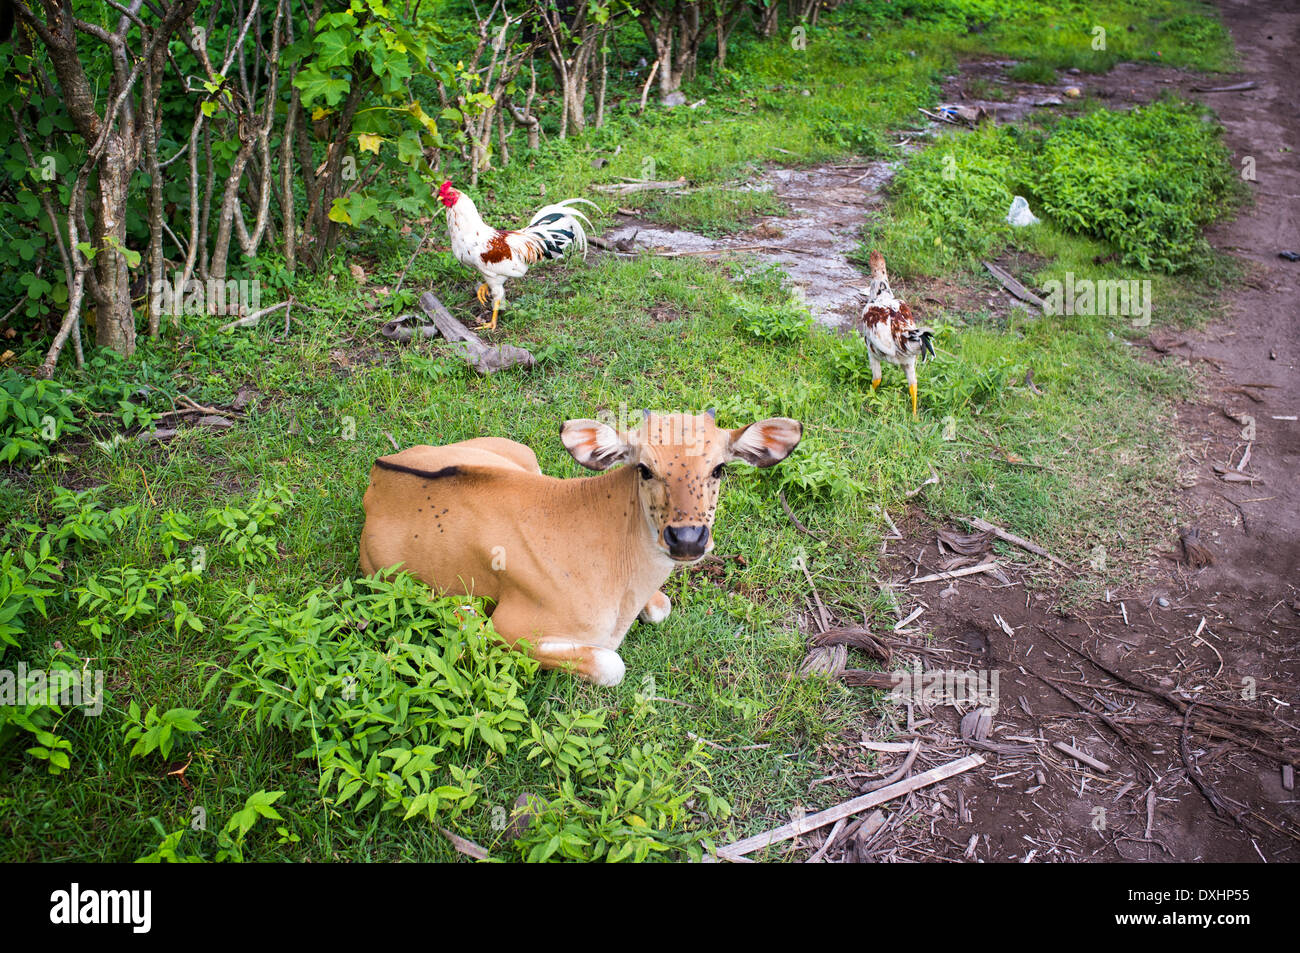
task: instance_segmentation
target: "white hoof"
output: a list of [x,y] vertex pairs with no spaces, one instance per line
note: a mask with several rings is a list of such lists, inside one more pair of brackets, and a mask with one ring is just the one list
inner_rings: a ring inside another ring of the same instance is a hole
[[[560,656],[585,648],[589,652],[593,670],[591,674],[579,670],[574,673],[598,686],[611,687],[620,684],[625,674],[625,665],[618,653],[612,650],[568,640],[556,640],[552,639],[539,642],[534,654],[539,657],[552,656]],[[567,662],[562,664],[557,663],[555,667],[568,667],[573,663]]]
[[650,624],[660,624],[669,617],[671,610],[671,600],[661,592],[654,595],[639,614],[640,620]]
[[617,652],[606,649],[594,649],[593,658],[595,673],[589,680],[594,684],[605,687],[614,687],[621,683],[625,675],[625,664]]

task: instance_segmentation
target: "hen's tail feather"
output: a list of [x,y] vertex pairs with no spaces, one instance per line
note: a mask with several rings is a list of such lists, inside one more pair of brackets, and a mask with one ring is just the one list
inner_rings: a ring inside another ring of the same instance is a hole
[[575,198],[543,207],[537,212],[522,232],[539,243],[540,254],[548,260],[562,256],[570,245],[575,245],[584,255],[587,247],[587,237],[583,226],[591,227],[591,223],[584,213],[572,206],[576,203],[584,203],[598,209],[596,203],[580,198]]
[[927,329],[923,329],[916,332],[918,336],[921,349],[921,357],[922,363],[926,362],[931,358],[935,356],[935,352],[932,342],[933,332]]

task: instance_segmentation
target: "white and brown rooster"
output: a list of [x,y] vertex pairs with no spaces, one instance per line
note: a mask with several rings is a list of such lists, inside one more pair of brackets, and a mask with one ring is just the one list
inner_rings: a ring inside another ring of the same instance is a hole
[[591,224],[583,213],[571,207],[575,203],[583,202],[598,208],[594,202],[577,198],[542,207],[525,228],[518,230],[501,230],[485,224],[471,198],[445,181],[440,188],[439,198],[447,209],[448,226],[454,257],[464,265],[475,269],[484,277],[476,293],[481,304],[492,301],[492,315],[487,327],[490,331],[496,328],[499,308],[504,299],[505,279],[523,277],[530,265],[540,260],[561,257],[572,244],[585,254],[587,242],[583,224]]
[[871,277],[866,303],[860,319],[860,330],[866,342],[872,375],[872,390],[881,384],[881,360],[902,366],[908,382],[914,419],[917,415],[917,381],[915,368],[918,358],[924,362],[934,355],[931,330],[918,327],[909,306],[895,296],[890,286],[883,256],[876,250],[872,250],[869,257]]

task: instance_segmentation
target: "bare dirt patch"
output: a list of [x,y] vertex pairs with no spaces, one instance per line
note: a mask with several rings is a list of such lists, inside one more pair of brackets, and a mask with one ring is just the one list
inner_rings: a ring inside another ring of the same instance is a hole
[[[1185,525],[1196,528],[1214,563],[1193,570],[1177,538],[1132,588],[1114,591],[1067,613],[1056,609],[1055,584],[1027,562],[1007,570],[1006,584],[981,576],[910,587],[902,610],[926,606],[922,621],[935,637],[912,653],[928,669],[986,669],[999,672],[1001,701],[989,740],[1007,750],[986,752],[990,767],[968,773],[906,806],[928,816],[931,836],[922,844],[902,833],[866,846],[872,859],[933,857],[993,860],[1279,861],[1300,859],[1300,799],[1282,780],[1300,752],[1300,490],[1294,481],[1300,452],[1300,394],[1296,372],[1297,265],[1277,258],[1280,250],[1299,250],[1300,173],[1292,158],[1300,127],[1289,99],[1293,84],[1285,53],[1300,41],[1300,14],[1279,1],[1221,3],[1247,66],[1242,75],[1212,78],[1152,67],[1122,66],[1106,76],[1069,77],[1112,106],[1149,101],[1172,88],[1215,107],[1237,156],[1256,156],[1255,208],[1210,233],[1214,246],[1249,260],[1254,276],[1230,295],[1231,319],[1195,333],[1156,332],[1153,350],[1193,362],[1202,373],[1202,397],[1179,408],[1185,492],[1178,502]],[[961,708],[915,709],[899,738],[919,738],[934,762],[971,751],[958,726]],[[937,563],[933,525],[907,525],[886,571],[898,580]],[[1256,88],[1235,93],[1199,93],[1193,86],[1226,86],[1251,79]],[[1059,740],[1108,766],[1104,772],[1056,749]],[[860,860],[863,844],[846,844],[843,857]]]
[[848,257],[857,249],[860,231],[868,210],[881,201],[881,191],[897,170],[899,163],[881,161],[851,165],[769,169],[753,188],[770,189],[792,212],[785,216],[765,216],[747,231],[717,239],[686,230],[665,228],[630,218],[603,236],[612,245],[635,240],[634,251],[722,258],[743,254],[782,267],[818,322],[829,327],[846,327],[860,312],[868,279]]
[[[1209,235],[1214,247],[1247,260],[1252,277],[1229,294],[1230,318],[1199,332],[1156,331],[1150,341],[1153,356],[1186,360],[1197,368],[1203,383],[1200,397],[1177,408],[1184,490],[1178,502],[1183,527],[1195,528],[1211,564],[1193,566],[1180,538],[1138,575],[1139,582],[1063,609],[1062,591],[1072,573],[1003,543],[993,543],[1000,571],[913,585],[915,576],[959,567],[969,559],[936,549],[937,525],[918,517],[903,521],[881,569],[899,596],[899,628],[883,634],[893,656],[886,668],[997,673],[999,701],[988,736],[969,738],[960,725],[975,703],[886,707],[885,720],[831,751],[839,769],[832,779],[860,791],[904,765],[907,753],[881,742],[921,743],[906,776],[976,751],[989,763],[885,806],[885,818],[817,831],[797,845],[830,861],[941,860],[1016,861],[1294,861],[1300,858],[1300,798],[1290,784],[1300,752],[1300,585],[1300,384],[1295,302],[1300,291],[1300,265],[1277,258],[1280,250],[1300,251],[1300,169],[1293,159],[1300,129],[1293,103],[1293,51],[1300,43],[1300,13],[1281,0],[1220,0],[1246,66],[1240,75],[1210,76],[1124,63],[1105,76],[1068,75],[1062,81],[1117,108],[1156,99],[1171,90],[1214,107],[1238,159],[1254,156],[1256,205]],[[1020,103],[1060,91],[1006,80],[1006,63],[975,64],[943,87],[946,100],[961,101],[972,77],[1008,86],[1000,99],[966,100],[1008,120],[1030,115]],[[987,293],[977,286],[936,277],[913,292],[942,307],[984,307]],[[1250,81],[1256,86],[1238,93],[1196,90]],[[1063,553],[1069,563],[1086,570],[1089,554]]]

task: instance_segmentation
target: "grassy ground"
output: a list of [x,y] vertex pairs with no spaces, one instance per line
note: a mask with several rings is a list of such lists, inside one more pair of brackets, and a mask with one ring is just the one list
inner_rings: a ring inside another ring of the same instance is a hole
[[[648,778],[705,757],[710,780],[689,769],[702,796],[660,824],[679,832],[716,831],[719,842],[783,822],[797,803],[817,807],[844,795],[835,785],[807,786],[829,770],[829,744],[888,715],[868,694],[792,675],[804,653],[794,617],[807,603],[801,555],[830,611],[843,620],[892,620],[890,598],[872,579],[882,524],[879,506],[895,507],[934,470],[941,478],[918,498],[931,514],[978,514],[1070,554],[1105,546],[1111,572],[1139,560],[1168,529],[1172,483],[1169,402],[1191,386],[1181,370],[1136,359],[1126,340],[1132,324],[1116,317],[997,318],[982,308],[932,315],[940,358],[921,373],[922,419],[912,422],[898,372],[873,394],[861,344],[816,332],[785,343],[757,338],[743,328],[756,309],[794,314],[778,273],[654,257],[549,267],[515,284],[502,335],[543,359],[536,371],[478,378],[434,343],[401,349],[375,343],[377,322],[389,313],[373,289],[396,281],[410,250],[364,241],[352,254],[370,273],[362,286],[345,267],[295,284],[294,328],[286,339],[274,317],[255,329],[218,334],[211,319],[187,319],[184,338],[146,347],[134,361],[95,372],[108,392],[137,393],[156,414],[183,392],[202,404],[228,404],[244,386],[252,398],[231,430],[185,429],[165,447],[110,438],[122,421],[100,419],[93,440],[71,438],[41,463],[7,471],[0,488],[9,547],[31,537],[17,523],[66,527],[76,519],[56,506],[56,487],[93,491],[71,506],[107,537],[65,543],[60,570],[69,590],[128,566],[150,574],[167,562],[167,510],[193,521],[179,552],[201,543],[211,555],[202,572],[177,580],[157,608],[127,619],[107,610],[102,637],[85,627],[91,609],[54,597],[46,621],[30,611],[26,632],[4,658],[42,667],[74,656],[106,671],[110,698],[100,719],[66,711],[45,727],[69,742],[70,770],[55,775],[18,740],[0,750],[0,859],[126,860],[148,854],[205,808],[209,830],[185,835],[184,849],[213,858],[219,829],[258,790],[286,792],[273,806],[284,819],[256,828],[241,845],[247,859],[450,859],[454,851],[427,820],[329,802],[302,731],[257,726],[223,707],[228,681],[203,694],[211,663],[238,669],[232,622],[257,593],[288,607],[355,576],[362,495],[372,460],[398,446],[499,433],[533,446],[547,474],[581,475],[554,435],[561,420],[617,408],[716,409],[728,426],[779,413],[807,423],[797,455],[771,471],[729,473],[716,525],[718,563],[675,576],[667,586],[675,611],[664,628],[635,627],[623,649],[629,679],[617,689],[596,689],[557,673],[523,678],[523,700],[538,725],[553,726],[567,711],[604,710],[613,766],[638,768],[633,750],[655,745],[666,760]],[[489,173],[480,187],[504,219],[530,209],[544,181],[549,196],[580,194],[594,181],[642,174],[648,156],[659,179],[684,175],[701,191],[654,209],[668,223],[721,233],[771,209],[737,188],[764,162],[805,163],[853,155],[889,155],[894,132],[915,127],[917,106],[932,104],[942,72],[966,56],[1026,57],[1039,69],[1106,69],[1120,56],[1217,69],[1231,61],[1222,29],[1190,3],[1160,1],[1065,5],[1063,14],[1034,3],[861,4],[810,33],[805,51],[784,42],[739,44],[725,74],[698,84],[707,106],[639,117],[626,112],[581,140],[548,144],[531,163]],[[479,769],[477,802],[442,822],[507,857],[512,853],[494,812],[525,792],[561,792],[563,778],[514,746],[503,756],[476,742],[450,761]],[[1135,275],[1133,268],[1092,264],[1113,247],[1050,224],[1012,247],[1042,263],[1033,277]],[[175,751],[130,755],[130,704],[198,710],[204,731],[178,735]],[[431,288],[462,315],[468,309],[473,282],[446,254],[423,254],[405,284]],[[1160,322],[1204,319],[1198,288],[1221,275],[1204,267],[1190,275],[1156,275]],[[900,244],[918,228],[902,198],[869,238]],[[248,510],[258,490],[281,484],[289,493],[285,513]],[[781,511],[778,488],[817,539],[800,534]],[[691,755],[690,733],[728,748],[764,746]],[[1108,50],[1090,49],[1093,21],[1108,25]],[[950,263],[958,282],[978,282],[968,264]],[[920,284],[927,276],[898,261],[898,271]],[[171,774],[193,754],[183,784]],[[619,152],[598,172],[589,160]],[[108,600],[120,607],[137,585]],[[679,317],[655,322],[652,307]]]

